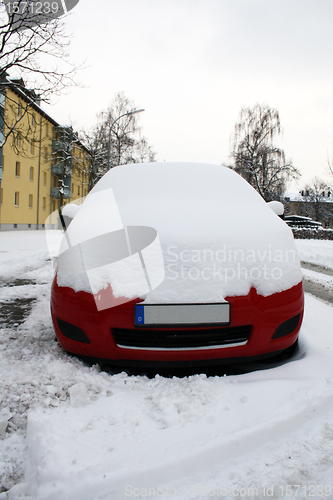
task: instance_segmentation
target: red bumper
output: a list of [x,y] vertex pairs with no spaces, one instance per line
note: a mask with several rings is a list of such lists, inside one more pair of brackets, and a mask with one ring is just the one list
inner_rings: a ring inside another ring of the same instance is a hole
[[[134,326],[134,306],[139,299],[109,309],[98,312],[92,295],[85,292],[76,292],[70,288],[57,286],[56,277],[52,285],[51,302],[52,318],[57,338],[61,346],[66,350],[75,354],[112,361],[116,364],[140,364],[145,361],[149,365],[160,363],[184,363],[230,361],[234,359],[246,361],[250,358],[272,354],[290,347],[297,339],[303,316],[304,302],[303,286],[301,282],[290,289],[267,297],[260,296],[253,287],[247,296],[225,298],[231,305],[231,321],[229,326],[219,328],[225,329],[243,326],[251,326],[248,340],[237,345],[218,347],[210,347],[171,349],[123,347],[117,345],[112,332],[127,330],[139,335],[141,329]],[[172,333],[190,330],[197,332],[203,328],[173,328]],[[157,328],[158,332],[168,331],[164,328]]]

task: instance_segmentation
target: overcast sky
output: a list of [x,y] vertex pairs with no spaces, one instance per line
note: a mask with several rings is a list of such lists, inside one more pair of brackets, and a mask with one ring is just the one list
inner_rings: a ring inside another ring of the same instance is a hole
[[300,186],[316,175],[323,176],[328,152],[333,152],[333,0],[98,0],[80,0],[67,19],[68,29],[74,36],[71,45],[71,57],[77,61],[85,61],[87,68],[78,75],[85,88],[72,88],[67,95],[55,100],[53,106],[44,106],[47,112],[62,124],[73,122],[77,129],[88,129],[96,123],[96,115],[107,108],[116,93],[122,91],[138,106],[146,109],[139,117],[142,133],[155,150],[159,161],[192,161],[219,164],[227,162],[230,151],[230,137],[242,107],[251,107],[258,103],[265,103],[279,111],[284,134],[279,144],[303,175]]

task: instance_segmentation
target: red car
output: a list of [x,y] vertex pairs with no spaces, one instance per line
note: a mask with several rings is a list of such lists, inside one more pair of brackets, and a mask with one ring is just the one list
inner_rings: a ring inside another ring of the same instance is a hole
[[52,287],[51,312],[57,338],[61,346],[69,352],[126,366],[191,366],[246,361],[272,356],[296,344],[303,317],[304,300],[301,269],[291,230],[250,185],[236,173],[224,167],[204,164],[161,163],[125,165],[110,170],[91,191],[68,226],[56,264],[57,268]]

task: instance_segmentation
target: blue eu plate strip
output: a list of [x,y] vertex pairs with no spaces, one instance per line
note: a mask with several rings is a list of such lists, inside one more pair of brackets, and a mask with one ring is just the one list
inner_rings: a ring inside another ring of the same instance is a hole
[[144,325],[144,306],[138,305],[136,305],[135,308],[135,324],[138,325]]

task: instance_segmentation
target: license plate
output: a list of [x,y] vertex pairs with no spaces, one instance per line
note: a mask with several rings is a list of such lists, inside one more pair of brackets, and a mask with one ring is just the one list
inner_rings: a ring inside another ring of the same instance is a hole
[[230,305],[227,301],[222,303],[204,304],[153,304],[141,305],[139,304],[135,306],[135,325],[138,326],[151,325],[149,326],[180,325],[224,325],[230,323]]

